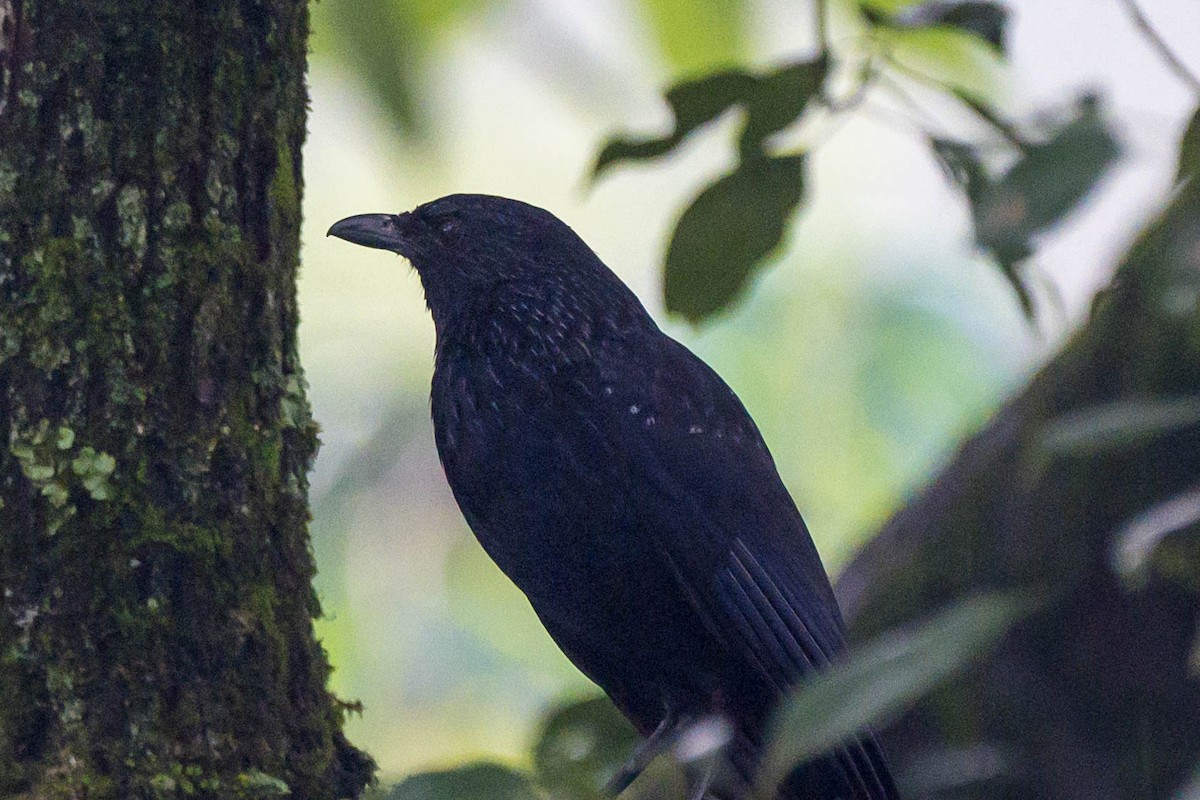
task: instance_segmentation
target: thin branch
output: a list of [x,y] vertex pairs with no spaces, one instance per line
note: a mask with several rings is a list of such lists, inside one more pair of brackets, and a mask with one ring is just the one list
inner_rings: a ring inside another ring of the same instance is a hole
[[852,110],[860,104],[871,87],[871,85],[878,73],[872,56],[870,57],[858,67],[855,77],[857,83],[847,96],[840,98],[836,98],[831,95],[827,84],[822,87],[820,93],[820,99],[827,110],[835,114]]
[[944,130],[944,126],[937,120],[913,97],[911,93],[894,78],[886,73],[882,72],[877,75],[877,79],[901,105],[907,109],[913,115],[914,125],[923,133],[934,136],[939,128]]
[[1017,149],[1023,151],[1026,147],[1025,139],[1017,128],[1005,120],[984,104],[973,99],[968,95],[959,91],[952,91],[951,94],[963,105],[972,111],[976,116],[984,121],[1000,134],[1003,138]]
[[811,0],[814,15],[815,29],[819,57],[825,57],[829,55],[828,14],[827,4],[830,0]]
[[[895,71],[926,86],[950,95],[961,105],[972,112],[975,117],[985,123],[1009,144],[1019,150],[1024,150],[1027,144],[1020,132],[981,103],[975,101],[963,93],[947,86],[941,81],[920,71],[907,66],[893,59],[889,59],[888,64]],[[903,90],[895,80],[889,80],[893,92],[904,94]]]
[[1120,0],[1121,4],[1125,7],[1135,25],[1166,64],[1171,71],[1195,93],[1200,94],[1200,79],[1188,67],[1171,49],[1150,23],[1135,0]]

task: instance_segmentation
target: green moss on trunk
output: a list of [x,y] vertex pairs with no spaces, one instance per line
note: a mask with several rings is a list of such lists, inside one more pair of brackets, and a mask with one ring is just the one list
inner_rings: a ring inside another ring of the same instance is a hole
[[307,8],[302,0],[181,3],[106,1],[76,4],[15,0],[0,36],[0,440],[0,793],[35,797],[270,797],[339,798],[359,795],[373,767],[341,734],[344,707],[325,688],[329,668],[311,627],[318,610],[307,534],[307,472],[318,446],[296,353],[296,309]]

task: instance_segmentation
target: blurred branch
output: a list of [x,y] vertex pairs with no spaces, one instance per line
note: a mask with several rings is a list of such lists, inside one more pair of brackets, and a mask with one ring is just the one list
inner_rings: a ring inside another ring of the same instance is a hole
[[823,87],[821,92],[823,104],[830,112],[839,113],[855,110],[866,98],[878,74],[873,58],[868,58],[863,64],[858,72],[856,85],[851,92],[842,98],[834,98],[829,95],[827,87]]
[[885,72],[880,71],[877,75],[877,79],[897,103],[903,109],[910,115],[902,118],[906,124],[916,129],[918,133],[933,135],[948,136],[944,125],[934,118],[932,114],[923,106],[903,84]]
[[1200,80],[1174,52],[1151,24],[1135,0],[1120,0],[1132,19],[1133,23],[1145,37],[1150,45],[1155,49],[1171,71],[1195,93],[1200,94]]
[[[1200,341],[1195,336],[1200,315],[1194,288],[1200,269],[1200,183],[1186,184],[1130,251],[1110,287],[1098,297],[1090,320],[1040,373],[961,449],[935,480],[892,517],[841,575],[836,588],[855,637],[862,641],[906,620],[920,617],[968,591],[1020,585],[1042,585],[1058,599],[1019,627],[994,657],[955,686],[919,704],[916,712],[882,733],[896,763],[913,762],[941,747],[987,742],[1009,755],[1008,779],[1020,785],[1007,795],[1029,800],[1158,797],[1144,787],[1176,787],[1193,766],[1200,743],[1200,688],[1188,670],[1200,597],[1154,574],[1134,593],[1111,568],[1112,534],[1146,511],[1194,487],[1200,470],[1200,421],[1128,447],[1065,455],[1031,475],[1031,457],[1065,418],[1107,403],[1192,397],[1200,384]],[[1132,432],[1149,425],[1143,414],[1131,413],[1120,422]],[[953,720],[972,719],[970,733],[949,734]],[[1095,769],[1095,764],[1136,764],[1135,772]]]
[[[1002,139],[1019,151],[1023,151],[1026,146],[1024,139],[1015,127],[1001,119],[995,112],[989,109],[982,103],[972,99],[962,92],[950,89],[937,79],[889,58],[886,62],[890,68],[920,84],[951,96],[970,111],[977,118],[998,134]],[[887,78],[888,87],[908,105],[915,110],[920,110],[922,115],[929,119],[933,120],[921,107],[919,102],[895,79]]]
[[958,101],[972,111],[977,117],[985,122],[994,130],[1019,151],[1023,151],[1026,147],[1025,139],[1015,126],[1001,118],[995,110],[959,91],[954,91],[953,95]]
[[818,57],[826,57],[829,53],[828,16],[827,0],[811,0],[813,6],[813,10],[815,22],[815,31],[818,47]]

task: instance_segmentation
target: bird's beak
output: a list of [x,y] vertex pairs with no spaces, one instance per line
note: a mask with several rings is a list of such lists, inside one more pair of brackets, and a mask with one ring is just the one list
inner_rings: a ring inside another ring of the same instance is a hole
[[356,215],[337,221],[327,232],[327,236],[334,236],[359,245],[400,253],[407,248],[402,223],[407,215],[377,214]]

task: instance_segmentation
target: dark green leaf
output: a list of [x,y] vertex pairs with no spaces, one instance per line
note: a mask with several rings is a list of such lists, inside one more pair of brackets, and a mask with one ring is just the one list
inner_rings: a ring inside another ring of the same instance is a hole
[[744,288],[761,263],[780,243],[788,222],[802,198],[804,189],[803,156],[773,157],[747,160],[733,173],[720,179],[705,189],[681,216],[668,247],[665,266],[665,296],[667,309],[696,322],[727,306]]
[[1000,3],[990,2],[965,2],[951,5],[941,16],[940,23],[963,29],[972,33],[987,41],[1001,51],[1005,51],[1005,33],[1007,22],[1007,11]]
[[930,147],[949,178],[961,188],[972,207],[990,186],[991,180],[978,158],[975,148],[963,143],[933,137],[930,141]]
[[610,166],[621,161],[657,157],[670,151],[697,128],[715,119],[728,109],[743,102],[751,93],[758,79],[742,70],[729,69],[677,84],[667,91],[665,98],[674,116],[674,130],[664,138],[644,140],[618,138],[609,142],[602,148],[592,172],[593,179]]
[[428,772],[410,776],[383,794],[382,800],[541,800],[527,777],[521,773],[494,763],[477,763],[450,770]]
[[[992,190],[993,182],[980,161],[974,148],[963,143],[937,138],[931,140],[931,148],[949,177],[962,189],[972,209],[977,208],[982,199]],[[1018,271],[1019,264],[1031,253],[1026,242],[1020,246],[993,253],[1003,273],[1016,293],[1025,316],[1032,319],[1034,311],[1032,298]]]
[[620,137],[609,140],[604,146],[598,156],[592,170],[592,179],[596,178],[611,165],[624,161],[649,160],[669,153],[683,138],[672,135],[661,139],[629,139]]
[[1198,107],[1187,127],[1181,141],[1177,176],[1177,180],[1181,181],[1188,177],[1196,177],[1200,180],[1200,107]]
[[714,120],[730,108],[737,106],[744,107],[748,117],[742,140],[742,151],[759,151],[766,137],[784,128],[798,117],[820,89],[828,67],[824,60],[789,64],[761,77],[738,69],[723,70],[697,79],[679,83],[667,91],[665,98],[674,116],[674,128],[668,136],[653,139],[617,138],[610,141],[602,148],[592,172],[593,178],[612,165],[624,161],[654,158],[670,152],[696,129]]
[[678,84],[667,91],[666,99],[675,117],[676,137],[685,136],[698,127],[714,119],[730,107],[743,102],[751,95],[758,81],[757,77],[741,70],[731,69]]
[[740,148],[744,157],[752,157],[762,153],[765,139],[789,125],[801,115],[811,99],[820,92],[828,70],[828,62],[823,58],[812,61],[790,64],[762,77],[753,88],[746,102],[747,120],[741,139]]
[[638,739],[637,733],[605,696],[557,707],[546,716],[533,751],[533,761],[536,782],[557,800],[599,800],[607,783],[630,758]]
[[997,253],[1025,249],[1033,235],[1051,226],[1083,200],[1120,154],[1120,147],[1106,127],[1094,98],[1083,98],[1075,118],[1064,125],[1046,142],[1028,146],[1022,158],[981,197],[975,209],[977,232],[980,244]]
[[811,678],[784,702],[770,725],[767,750],[759,778],[761,796],[768,798],[796,764],[833,749],[869,725],[885,723],[994,646],[1016,621],[1031,609],[1030,601],[1017,594],[999,593],[975,597],[955,604],[915,629],[890,632],[874,640],[854,653],[847,661]]
[[988,182],[971,200],[977,240],[980,246],[993,254],[1002,270],[1016,291],[1027,316],[1032,316],[1032,302],[1027,288],[1018,271],[1020,265],[1033,251],[1033,240],[1036,235],[1051,227],[1084,199],[1120,155],[1120,147],[1104,123],[1095,98],[1085,97],[1080,103],[1076,115],[1044,143],[1025,144],[1023,156],[998,180]]

